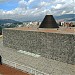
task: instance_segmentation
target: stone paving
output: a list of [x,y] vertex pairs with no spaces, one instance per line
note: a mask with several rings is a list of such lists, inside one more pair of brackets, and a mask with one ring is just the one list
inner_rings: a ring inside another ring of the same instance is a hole
[[38,58],[23,54],[22,54],[18,52],[17,51],[17,50],[6,47],[3,46],[2,38],[0,38],[0,55],[2,55],[2,58],[9,60],[13,62],[20,63],[20,64],[28,66],[38,70],[46,73],[50,75],[75,75],[75,65],[73,65],[61,62],[55,60],[49,59],[42,57],[38,57]]

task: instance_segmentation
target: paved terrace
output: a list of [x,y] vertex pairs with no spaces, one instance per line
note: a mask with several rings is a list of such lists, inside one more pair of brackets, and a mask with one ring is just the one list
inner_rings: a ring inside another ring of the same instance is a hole
[[[31,56],[30,56],[26,54],[22,54],[18,52],[17,51],[17,50],[6,47],[3,46],[2,38],[0,38],[0,55],[2,55],[3,61],[5,63],[9,65],[10,65],[10,63],[8,61],[6,62],[3,60],[8,60],[14,63],[11,63],[11,65],[15,67],[15,68],[19,67],[17,68],[22,69],[24,70],[25,68],[26,67],[22,68],[21,66],[21,68],[18,66],[23,65],[28,66],[29,67],[34,69],[32,70],[36,70],[35,69],[40,71],[46,73],[46,74],[41,73],[41,74],[40,73],[36,74],[34,72],[32,71],[31,73],[35,74],[35,75],[75,75],[75,65],[73,65],[65,63],[50,59],[47,59],[43,57],[38,57],[38,58]],[[17,64],[16,64],[15,63],[21,64],[17,66]],[[28,70],[26,69],[28,72],[29,70],[28,68]]]
[[55,33],[68,34],[75,34],[75,27],[67,27],[69,28],[65,27],[53,28],[38,28],[26,27],[21,27],[17,28],[7,28],[13,30],[17,30],[30,31],[43,32]]

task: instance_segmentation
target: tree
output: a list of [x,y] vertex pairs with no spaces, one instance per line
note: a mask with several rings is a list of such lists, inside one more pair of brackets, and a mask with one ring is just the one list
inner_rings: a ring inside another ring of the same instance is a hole
[[0,25],[0,35],[2,35],[2,27]]

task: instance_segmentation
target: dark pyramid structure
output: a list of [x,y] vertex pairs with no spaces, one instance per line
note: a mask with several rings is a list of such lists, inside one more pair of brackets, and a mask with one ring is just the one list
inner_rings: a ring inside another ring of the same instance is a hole
[[59,28],[59,27],[54,18],[53,15],[46,15],[41,24],[39,27],[40,28]]

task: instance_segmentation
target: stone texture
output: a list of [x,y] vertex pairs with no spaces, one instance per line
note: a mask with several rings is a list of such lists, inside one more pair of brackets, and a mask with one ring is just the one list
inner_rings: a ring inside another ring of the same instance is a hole
[[3,45],[17,50],[23,50],[38,54],[39,54],[44,57],[50,59],[58,60],[59,61],[66,62],[71,64],[75,64],[75,35],[73,34],[64,34],[56,33],[42,32],[30,31],[14,30],[8,29],[4,29],[3,32]]
[[[32,74],[33,75],[75,75],[75,65],[65,63],[50,59],[43,57],[41,57],[41,56],[37,58],[35,57],[30,56],[26,54],[23,54],[16,51],[18,50],[7,47],[3,46],[2,38],[0,38],[0,54],[2,57],[3,64],[4,63],[8,65],[14,67],[15,65],[15,68],[23,70],[25,72],[27,72]],[[36,74],[35,71],[37,70],[38,70]],[[32,73],[31,73],[30,68],[32,71]],[[38,72],[39,71],[41,72]]]

